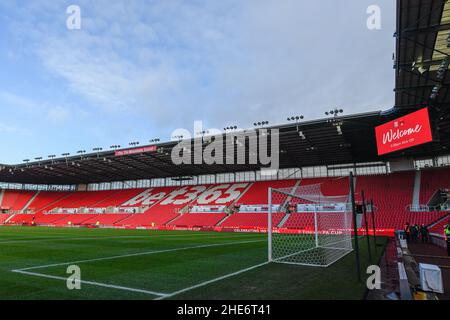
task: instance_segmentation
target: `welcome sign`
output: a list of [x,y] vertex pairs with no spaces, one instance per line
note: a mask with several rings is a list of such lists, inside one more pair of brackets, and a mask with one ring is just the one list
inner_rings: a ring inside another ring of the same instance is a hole
[[386,123],[375,128],[376,132],[378,155],[382,155],[422,144],[427,143],[432,141],[432,135],[428,111],[428,108],[424,108],[420,110]]

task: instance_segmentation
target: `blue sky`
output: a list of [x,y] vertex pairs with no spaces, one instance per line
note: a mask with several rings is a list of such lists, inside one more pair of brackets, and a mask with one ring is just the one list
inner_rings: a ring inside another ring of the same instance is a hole
[[[24,159],[102,147],[106,148],[113,144],[125,146],[131,141],[139,141],[143,144],[156,136],[166,142],[177,127],[193,131],[193,120],[203,120],[205,127],[223,128],[228,125],[250,127],[255,120],[270,120],[272,124],[283,123],[287,116],[303,114],[306,119],[322,118],[331,107],[342,107],[346,114],[391,108],[393,104],[394,74],[392,56],[395,45],[393,34],[395,30],[395,1],[337,0],[309,1],[302,0],[140,1],[136,0],[118,1],[0,0],[0,145],[2,152],[0,163],[19,163]],[[382,30],[367,30],[367,7],[373,3],[381,7]],[[66,8],[73,3],[81,8],[81,30],[66,29]]]

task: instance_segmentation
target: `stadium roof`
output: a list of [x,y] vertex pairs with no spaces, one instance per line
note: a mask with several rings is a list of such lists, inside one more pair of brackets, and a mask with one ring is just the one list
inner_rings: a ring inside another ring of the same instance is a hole
[[[450,80],[448,72],[450,49],[447,44],[450,32],[450,4],[443,0],[397,0],[397,31],[395,35],[397,40],[394,66],[396,70],[395,106],[388,111],[333,117],[312,121],[305,121],[276,126],[267,129],[279,129],[280,153],[280,168],[298,167],[384,161],[399,157],[421,158],[447,154],[450,146],[450,112],[448,106],[450,102],[449,88]],[[216,164],[174,165],[171,159],[171,150],[179,142],[163,142],[146,149],[134,148],[120,151],[114,150],[68,156],[14,165],[4,165],[0,167],[0,181],[7,182],[42,184],[73,184],[171,177],[186,177],[197,175],[259,170],[263,164],[222,165]],[[374,127],[388,121],[426,106],[430,107],[430,115],[434,132],[434,142],[393,153],[382,157],[377,156]]]
[[[186,177],[196,175],[258,170],[264,167],[259,161],[255,164],[249,164],[248,157],[245,164],[224,165],[216,164],[191,164],[177,165],[173,164],[171,157],[172,148],[176,146],[179,141],[161,143],[154,145],[107,151],[43,160],[16,165],[4,166],[0,169],[0,181],[9,182],[43,184],[71,184],[131,180],[170,177]],[[326,165],[370,161],[374,159],[376,152],[373,127],[379,123],[379,112],[370,113],[288,124],[264,129],[279,129],[280,153],[280,168],[301,167],[315,165]],[[194,145],[192,142],[191,160],[194,156]],[[224,137],[239,133],[224,133]],[[247,137],[245,150],[249,150]],[[270,139],[267,139],[269,149],[270,151]],[[209,144],[203,143],[203,150]],[[236,152],[234,154],[236,164],[237,163]],[[195,141],[203,141],[201,137]],[[225,153],[223,163],[226,163]],[[337,127],[341,127],[341,133]],[[261,132],[259,128],[255,132]]]
[[414,156],[431,156],[446,153],[450,140],[450,111],[448,107],[450,103],[449,87],[450,83],[450,76],[448,70],[450,59],[450,3],[445,0],[397,0],[397,31],[395,35],[397,40],[395,58],[396,77],[395,94],[395,107],[391,110],[392,114],[387,116],[391,118],[406,114],[424,107],[429,107],[431,120],[434,131],[434,142],[424,146],[408,150],[407,154]]

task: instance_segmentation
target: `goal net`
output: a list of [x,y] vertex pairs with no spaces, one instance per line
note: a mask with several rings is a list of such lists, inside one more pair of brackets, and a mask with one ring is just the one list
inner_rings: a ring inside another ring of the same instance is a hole
[[269,261],[273,262],[325,267],[329,266],[352,251],[352,215],[350,195],[334,196],[323,196],[320,183],[312,185],[300,186],[294,190],[290,188],[282,189],[269,189],[268,239],[269,243]]

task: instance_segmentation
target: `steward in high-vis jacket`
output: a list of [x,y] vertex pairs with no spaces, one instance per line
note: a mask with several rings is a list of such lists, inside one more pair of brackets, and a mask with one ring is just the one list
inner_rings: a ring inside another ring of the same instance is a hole
[[444,226],[444,234],[447,246],[447,252],[449,257],[450,255],[450,220],[448,224]]

